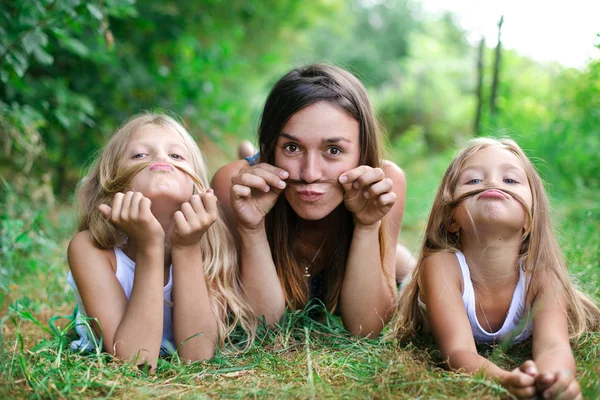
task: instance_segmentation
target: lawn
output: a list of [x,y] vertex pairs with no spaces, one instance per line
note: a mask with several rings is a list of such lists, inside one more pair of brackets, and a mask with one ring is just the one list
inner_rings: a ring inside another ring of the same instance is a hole
[[[446,371],[438,366],[439,356],[431,339],[426,337],[404,344],[356,338],[347,334],[336,317],[329,316],[315,321],[308,317],[309,311],[287,313],[277,329],[260,329],[259,338],[250,350],[242,354],[219,354],[210,361],[185,365],[176,358],[159,360],[156,375],[149,375],[128,364],[100,353],[83,355],[69,351],[65,329],[69,319],[54,317],[69,316],[73,310],[74,298],[66,282],[66,246],[74,231],[73,209],[66,205],[51,211],[33,211],[14,196],[1,220],[2,259],[0,287],[6,295],[1,298],[0,398],[85,398],[92,397],[131,398],[255,398],[502,398],[507,394],[500,385],[482,376],[467,376]],[[556,229],[575,280],[598,302],[600,298],[600,202],[597,193],[585,189],[569,192],[550,187]],[[449,154],[426,159],[416,159],[404,164],[408,179],[407,207],[401,242],[416,253],[432,198],[449,159]],[[573,345],[580,379],[585,398],[600,398],[600,335],[594,332]],[[482,347],[481,351],[505,368],[511,368],[523,361],[531,350],[531,343],[526,343],[509,349]]]

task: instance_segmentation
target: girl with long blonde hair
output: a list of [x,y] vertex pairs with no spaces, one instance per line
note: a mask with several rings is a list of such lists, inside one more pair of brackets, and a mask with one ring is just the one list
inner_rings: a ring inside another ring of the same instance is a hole
[[232,237],[222,219],[215,195],[208,185],[207,170],[203,156],[193,139],[181,124],[167,114],[145,113],[127,120],[114,134],[89,171],[77,193],[81,212],[79,230],[68,247],[69,272],[68,281],[76,293],[80,315],[91,319],[92,333],[78,316],[77,331],[81,337],[71,347],[78,349],[94,349],[100,341],[104,350],[118,357],[155,367],[159,355],[176,352],[184,360],[211,359],[216,347],[224,346],[237,322],[242,326],[251,341],[254,333],[254,323],[241,291],[237,266],[237,256]]
[[[584,295],[575,289],[570,279],[551,225],[549,204],[541,179],[529,159],[514,141],[479,138],[471,141],[450,164],[443,178],[432,207],[418,264],[409,283],[401,292],[396,313],[388,335],[405,339],[424,331],[430,331],[439,347],[445,362],[452,369],[467,372],[483,371],[503,384],[517,398],[531,398],[538,394],[546,398],[581,399],[581,391],[575,376],[575,363],[568,340],[591,330],[598,330],[600,323],[600,310]],[[533,340],[533,358],[512,371],[503,370],[477,353],[476,343],[521,342],[530,336]]]

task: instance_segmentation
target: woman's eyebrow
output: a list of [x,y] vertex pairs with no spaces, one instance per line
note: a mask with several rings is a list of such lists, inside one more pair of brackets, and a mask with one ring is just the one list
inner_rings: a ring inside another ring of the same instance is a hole
[[[332,137],[330,138],[326,138],[322,139],[323,144],[324,143],[338,143],[342,141],[349,142],[347,143],[352,143],[350,140],[344,137]],[[281,132],[280,136],[281,136],[293,141],[300,142],[301,140],[297,137],[290,134],[289,133]]]

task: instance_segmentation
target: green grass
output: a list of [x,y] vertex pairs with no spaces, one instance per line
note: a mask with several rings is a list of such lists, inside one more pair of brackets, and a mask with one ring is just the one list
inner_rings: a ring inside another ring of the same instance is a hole
[[[467,376],[446,371],[438,366],[439,355],[432,340],[426,337],[402,345],[352,337],[345,332],[338,319],[328,316],[317,320],[309,318],[307,311],[286,314],[278,329],[262,330],[255,345],[243,354],[219,354],[210,361],[185,365],[177,359],[160,359],[156,375],[149,375],[128,364],[101,353],[85,355],[70,351],[64,331],[68,323],[67,319],[56,319],[57,334],[48,327],[52,316],[71,315],[75,300],[66,282],[66,246],[73,229],[72,210],[65,208],[53,213],[34,213],[24,210],[13,210],[13,220],[5,216],[1,240],[4,249],[1,268],[12,271],[2,276],[1,299],[0,398],[79,398],[100,397],[123,398],[251,398],[255,397],[284,398],[503,398],[507,393],[498,384],[481,376]],[[597,192],[582,190],[571,192],[553,188],[552,193],[555,218],[560,239],[575,278],[596,300],[600,300],[600,201]],[[416,252],[434,193],[450,156],[442,155],[425,160],[417,158],[403,163],[408,179],[407,205],[401,241]],[[574,348],[580,382],[586,398],[600,398],[600,336],[596,333],[581,339]],[[532,344],[525,343],[508,349],[482,347],[481,351],[505,368],[513,368],[528,357]]]

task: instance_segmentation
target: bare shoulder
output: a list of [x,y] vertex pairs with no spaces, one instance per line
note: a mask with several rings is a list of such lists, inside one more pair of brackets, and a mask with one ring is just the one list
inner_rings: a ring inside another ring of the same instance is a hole
[[438,252],[430,255],[423,259],[420,269],[420,285],[421,290],[426,291],[431,290],[437,293],[442,289],[456,290],[462,294],[462,275],[460,271],[460,267],[457,259],[454,253],[450,252]]
[[384,170],[385,176],[391,178],[395,185],[399,184],[405,187],[406,183],[406,178],[404,173],[402,169],[398,165],[391,161],[387,160],[382,160],[382,169]]
[[67,251],[69,266],[74,275],[77,275],[80,270],[85,268],[89,265],[103,264],[110,267],[115,270],[114,266],[116,263],[114,252],[112,249],[101,249],[97,247],[91,234],[87,229],[76,234],[70,242]]

